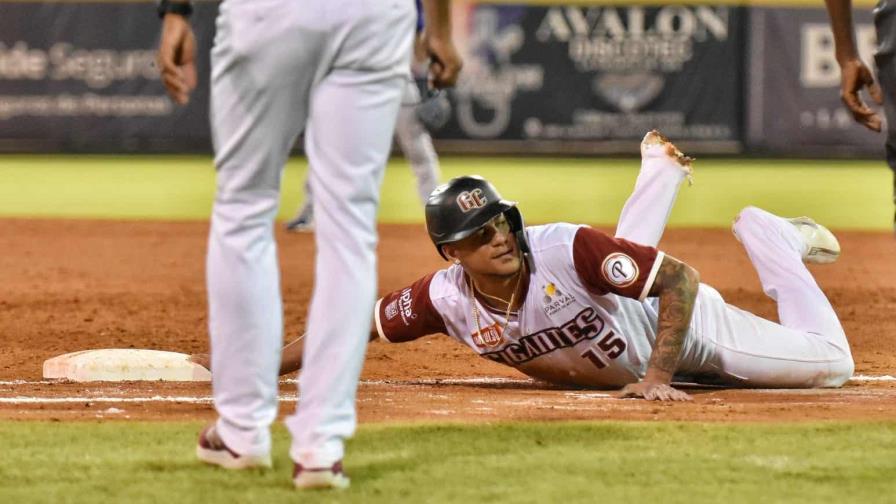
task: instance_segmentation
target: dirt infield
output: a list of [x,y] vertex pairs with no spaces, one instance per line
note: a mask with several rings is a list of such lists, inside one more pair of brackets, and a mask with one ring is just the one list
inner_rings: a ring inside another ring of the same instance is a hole
[[[208,384],[138,383],[104,384],[49,383],[41,381],[41,362],[62,353],[92,348],[152,348],[190,353],[207,350],[204,280],[204,258],[207,224],[55,220],[0,220],[0,413],[0,418],[30,419],[109,418],[183,419],[212,417]],[[896,381],[862,380],[896,373],[896,239],[888,233],[838,232],[845,253],[836,265],[812,269],[840,316],[852,345],[858,379],[839,390],[787,391],[753,391],[694,389],[694,403],[673,405],[614,399],[604,392],[556,389],[527,379],[516,371],[477,357],[466,348],[441,335],[403,345],[371,344],[359,394],[361,421],[549,419],[691,419],[724,421],[757,420],[891,419],[896,417]],[[775,305],[763,295],[755,274],[741,247],[726,230],[670,230],[660,247],[698,268],[704,281],[716,287],[729,302],[774,320]],[[380,292],[396,289],[444,264],[432,248],[421,225],[394,225],[381,227],[380,264]],[[291,338],[302,331],[312,284],[313,236],[279,234],[287,333]],[[281,388],[284,412],[294,407],[296,385],[286,382]]]

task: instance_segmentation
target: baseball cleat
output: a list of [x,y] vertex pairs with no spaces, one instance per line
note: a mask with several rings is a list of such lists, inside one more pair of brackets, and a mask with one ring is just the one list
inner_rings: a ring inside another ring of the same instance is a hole
[[297,463],[294,466],[293,478],[294,484],[297,489],[343,489],[348,488],[350,484],[350,480],[344,473],[341,459],[330,467],[318,468],[306,468]]
[[693,172],[692,163],[695,159],[685,155],[666,137],[657,130],[650,130],[644,137],[640,147],[642,159],[653,157],[667,157],[679,165],[686,175],[688,179],[689,185],[693,184],[692,176]]
[[305,205],[296,217],[286,223],[285,226],[286,230],[292,232],[312,232],[314,228],[314,224],[313,211],[311,206]]
[[272,464],[270,455],[260,456],[248,456],[238,454],[226,446],[216,431],[215,424],[213,423],[203,429],[199,436],[196,452],[197,458],[201,461],[210,464],[217,465],[226,469],[237,470],[253,468],[270,468]]
[[806,246],[802,256],[802,260],[807,263],[822,264],[829,264],[835,262],[840,255],[841,249],[838,241],[832,232],[825,227],[817,223],[811,218],[804,216],[790,219],[787,219],[799,232]]

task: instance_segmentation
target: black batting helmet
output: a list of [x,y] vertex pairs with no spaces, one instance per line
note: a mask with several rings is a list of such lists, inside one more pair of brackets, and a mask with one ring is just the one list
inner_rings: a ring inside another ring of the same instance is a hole
[[523,220],[515,202],[503,199],[492,184],[480,176],[462,176],[453,179],[435,189],[430,195],[425,206],[426,225],[430,237],[442,257],[448,259],[442,250],[442,245],[464,239],[469,236],[496,216],[504,214],[522,252],[528,254],[529,250],[525,235]]

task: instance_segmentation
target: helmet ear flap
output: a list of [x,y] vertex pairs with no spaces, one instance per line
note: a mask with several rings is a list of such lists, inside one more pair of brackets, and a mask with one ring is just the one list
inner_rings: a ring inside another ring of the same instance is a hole
[[509,208],[503,212],[506,219],[510,226],[510,230],[515,233],[524,229],[524,224],[521,213],[517,207],[514,206]]
[[522,253],[528,257],[530,254],[530,248],[525,233],[525,225],[521,213],[517,207],[514,206],[504,212],[505,217],[509,223],[511,232],[513,232],[517,240],[518,247]]

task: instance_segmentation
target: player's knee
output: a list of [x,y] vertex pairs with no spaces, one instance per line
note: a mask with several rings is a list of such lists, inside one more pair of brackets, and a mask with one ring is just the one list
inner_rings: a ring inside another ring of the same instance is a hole
[[832,365],[830,371],[831,380],[831,385],[837,387],[841,386],[852,378],[854,371],[854,362],[850,355],[848,357],[841,360]]
[[739,213],[736,220],[740,221],[744,220],[749,221],[759,220],[769,213],[755,206],[745,206]]
[[213,217],[216,225],[229,232],[256,226],[269,226],[278,213],[279,195],[276,191],[262,190],[240,191],[231,191],[219,190],[216,195],[213,207]]
[[754,224],[761,221],[767,212],[753,206],[747,206],[739,212],[734,221],[733,228],[735,232],[738,236],[741,236],[743,232]]

